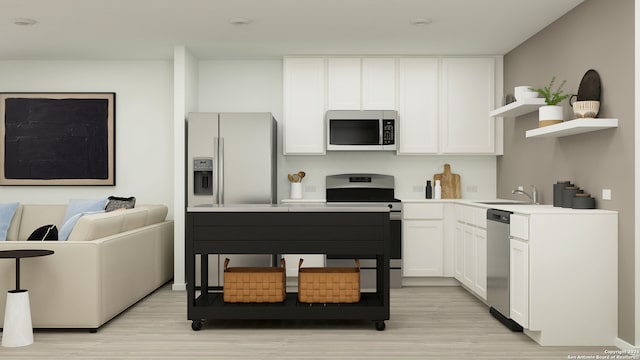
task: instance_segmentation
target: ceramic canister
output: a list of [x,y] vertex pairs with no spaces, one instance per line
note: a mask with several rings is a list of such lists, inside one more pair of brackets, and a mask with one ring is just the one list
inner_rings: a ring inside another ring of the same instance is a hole
[[595,207],[595,199],[588,194],[576,194],[576,195],[572,200],[572,208],[577,209],[594,209]]
[[572,186],[568,187],[565,187],[562,192],[562,207],[565,208],[570,208],[572,207],[573,199],[577,193],[583,193],[583,190],[580,190],[578,187]]
[[553,184],[553,206],[556,207],[562,207],[562,191],[566,187],[570,187],[574,185],[567,180],[562,181],[558,180],[556,184]]

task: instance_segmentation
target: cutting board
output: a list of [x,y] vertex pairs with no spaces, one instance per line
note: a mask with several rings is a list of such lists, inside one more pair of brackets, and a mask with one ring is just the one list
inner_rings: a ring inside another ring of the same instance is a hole
[[450,164],[444,164],[444,173],[434,174],[434,188],[435,186],[435,181],[440,179],[441,189],[441,199],[454,199],[461,198],[461,186],[460,175],[452,173],[451,170]]

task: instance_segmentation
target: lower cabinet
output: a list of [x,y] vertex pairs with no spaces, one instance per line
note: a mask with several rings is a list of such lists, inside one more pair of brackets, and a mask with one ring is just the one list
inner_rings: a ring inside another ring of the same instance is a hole
[[529,246],[527,242],[518,239],[510,238],[510,279],[509,283],[510,287],[510,317],[524,328],[529,328]]
[[444,276],[444,243],[443,220],[405,220],[403,223],[403,237],[404,241],[403,248],[403,276],[409,277]]
[[444,222],[445,204],[441,203],[403,203],[402,240],[402,270],[403,277],[440,277],[445,276],[445,239]]
[[483,218],[480,213],[487,210],[466,206],[456,205],[456,211],[457,215],[455,226],[454,253],[454,277],[481,298],[486,300],[487,296],[487,239],[486,228],[481,226],[486,226],[486,222],[481,221]]

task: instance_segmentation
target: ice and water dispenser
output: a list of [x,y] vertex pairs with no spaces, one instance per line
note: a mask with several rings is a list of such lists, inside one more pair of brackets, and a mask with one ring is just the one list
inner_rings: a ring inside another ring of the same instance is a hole
[[213,195],[213,158],[193,158],[193,195]]

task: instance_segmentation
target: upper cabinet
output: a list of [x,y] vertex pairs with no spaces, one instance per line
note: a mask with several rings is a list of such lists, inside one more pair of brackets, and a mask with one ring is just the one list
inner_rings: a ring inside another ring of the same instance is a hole
[[283,81],[284,95],[283,138],[283,148],[284,154],[325,154],[324,137],[325,89],[325,58],[284,58],[284,77]]
[[395,87],[395,58],[327,58],[328,97],[327,108],[331,110],[387,110],[396,108],[395,99],[396,92]]
[[362,58],[362,110],[383,110],[396,109],[396,60],[393,58]]
[[328,110],[360,110],[361,102],[361,58],[329,58],[327,61],[327,71],[328,97],[327,106]]
[[398,154],[435,154],[439,152],[438,139],[438,133],[439,75],[439,58],[400,58],[398,69],[398,110],[400,119],[398,147]]
[[491,154],[495,152],[495,120],[487,114],[493,109],[495,102],[495,59],[487,56],[482,58],[446,58],[442,60],[441,112],[441,127],[442,152],[449,154],[459,153],[470,154],[486,153]]
[[495,105],[496,91],[501,92],[502,75],[501,62],[495,57],[463,57],[453,58],[431,57],[319,57],[311,58],[285,57],[284,62],[284,154],[325,154],[325,110],[397,110],[399,115],[397,153],[401,155],[408,154],[500,154],[501,148],[501,123],[489,116],[489,112]]

